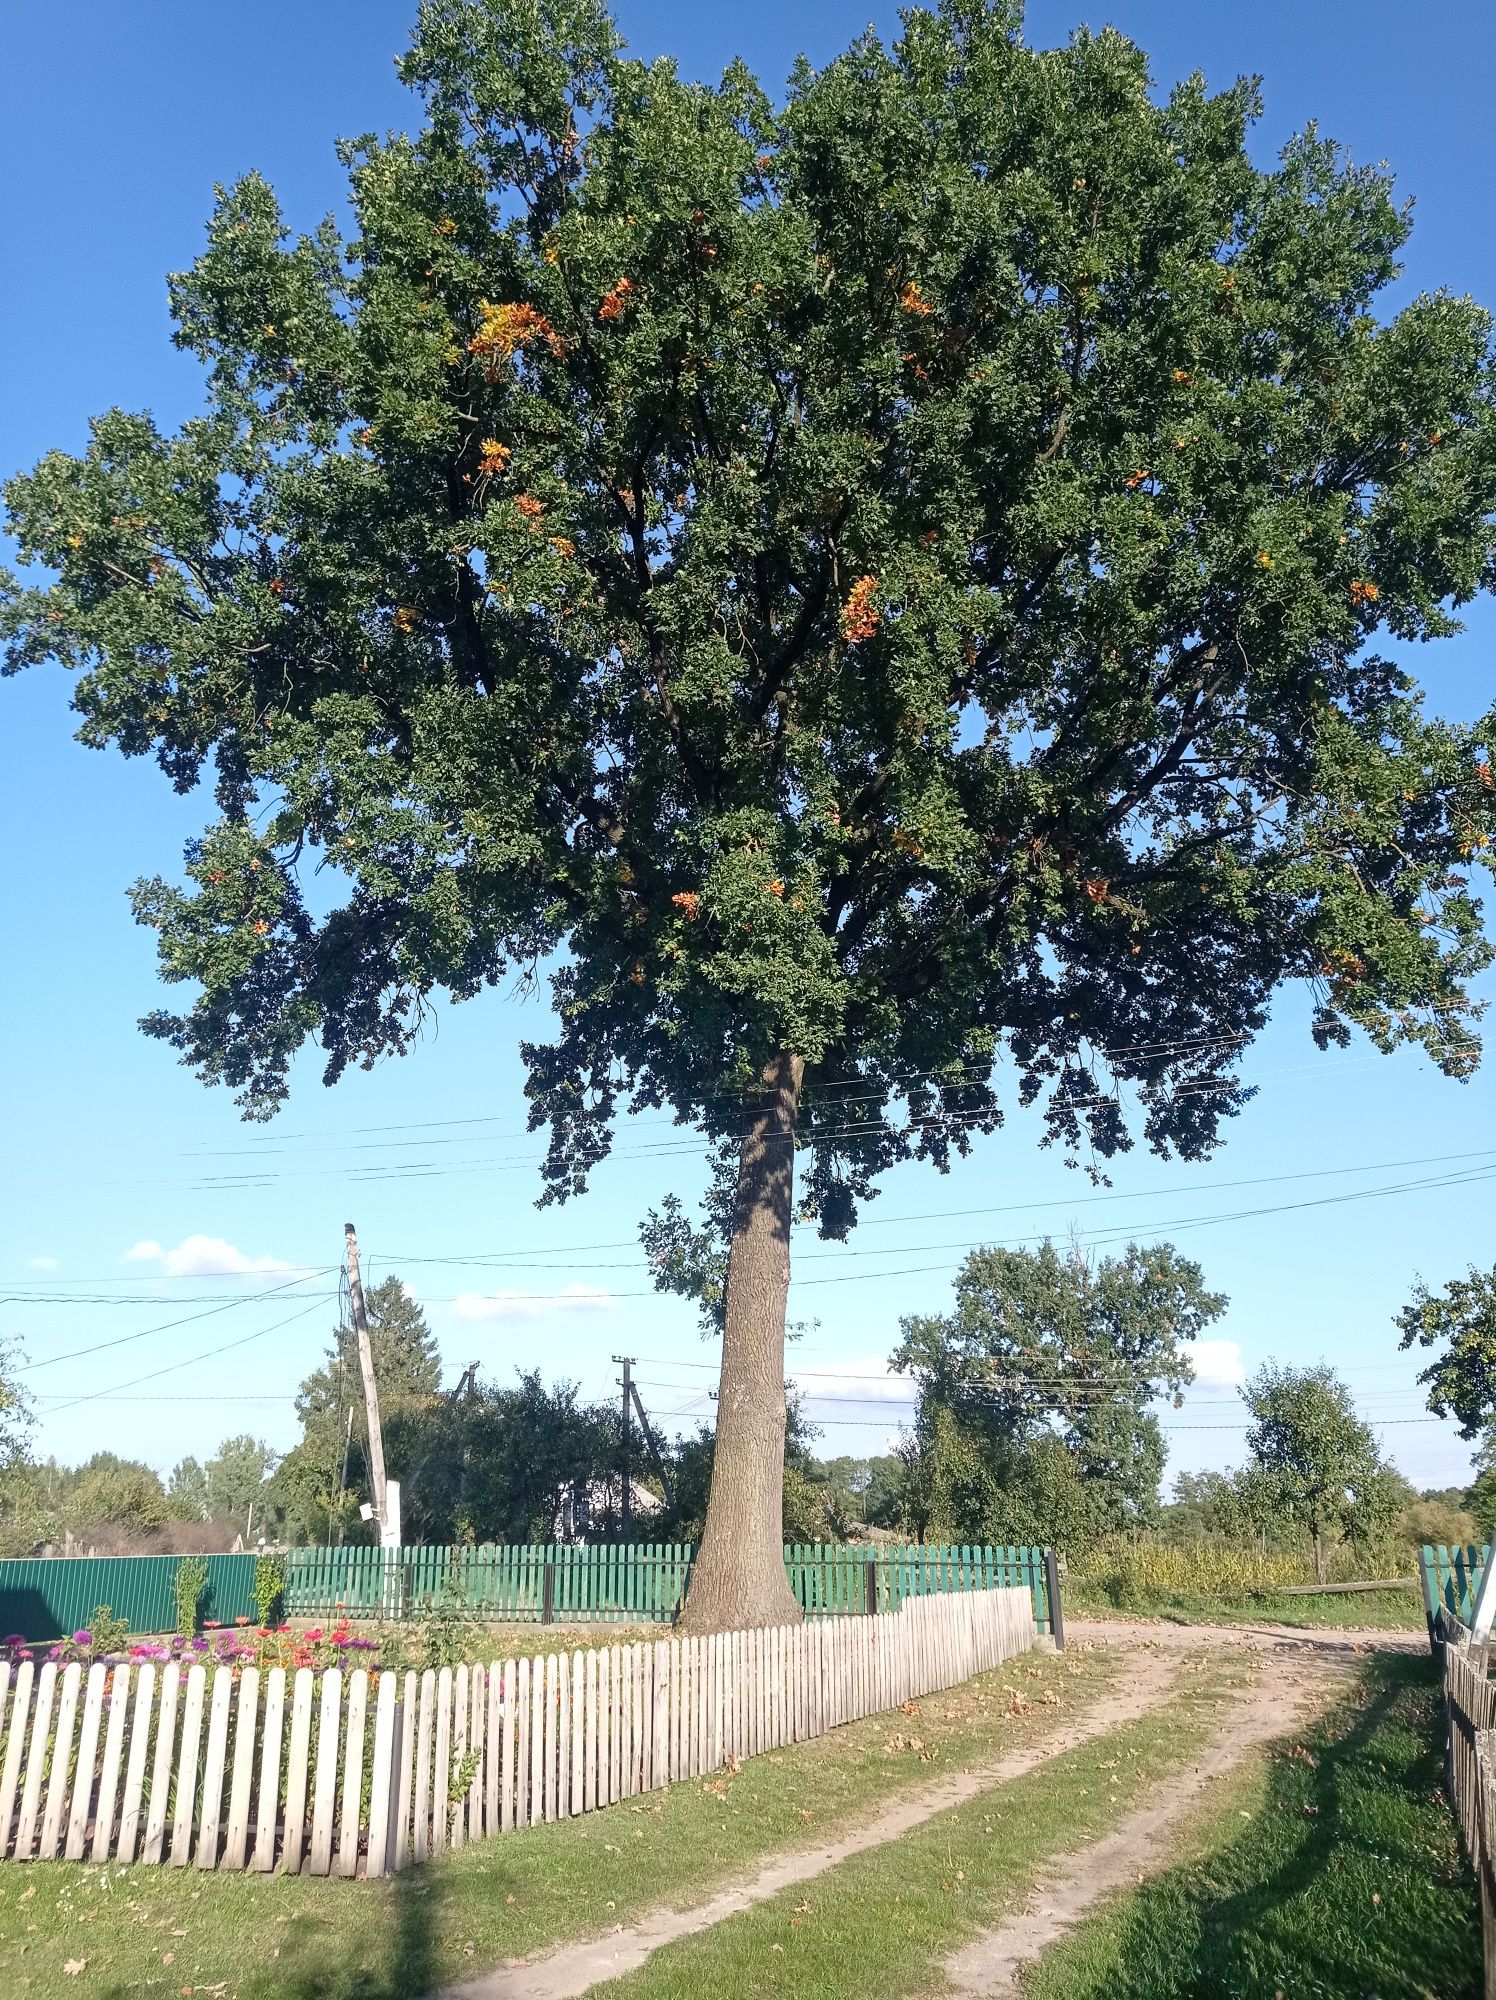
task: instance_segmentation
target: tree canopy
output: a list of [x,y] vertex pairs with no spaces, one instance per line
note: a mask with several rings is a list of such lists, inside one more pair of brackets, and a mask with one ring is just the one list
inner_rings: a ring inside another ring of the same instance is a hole
[[1429,1388],[1428,1407],[1440,1416],[1454,1415],[1465,1438],[1473,1438],[1496,1425],[1496,1266],[1486,1273],[1472,1266],[1464,1278],[1454,1280],[1441,1292],[1434,1292],[1420,1279],[1410,1302],[1397,1316],[1402,1348],[1443,1346],[1443,1351],[1418,1379]]
[[[1468,870],[1490,856],[1492,723],[1443,725],[1376,637],[1438,638],[1493,572],[1491,323],[1475,303],[1439,292],[1377,317],[1411,222],[1389,183],[1310,130],[1263,170],[1246,150],[1257,89],[1188,80],[1155,99],[1143,54],[1112,31],[1030,48],[1016,0],[951,0],[792,78],[780,105],[737,63],[712,87],[627,58],[600,0],[425,0],[401,74],[425,106],[419,131],[344,143],[355,231],[294,235],[261,176],[221,189],[202,256],[170,284],[177,342],[205,364],[206,411],[173,434],[119,409],[6,487],[9,527],[44,581],[0,580],[0,633],[11,669],[55,659],[74,671],[81,740],[156,758],[173,786],[212,792],[182,880],[139,883],[134,904],[191,1003],[144,1023],[257,1117],[282,1101],[294,1055],[315,1037],[327,1077],[410,1046],[431,1003],[549,972],[558,1030],[525,1052],[549,1195],[575,1194],[607,1149],[619,1104],[664,1105],[740,1153],[724,1287],[723,1501],[761,1563],[750,1600],[775,1587],[790,1158],[802,1152],[801,1207],[837,1236],[896,1160],[946,1161],[1018,1103],[1041,1103],[1051,1137],[1103,1159],[1134,1140],[1198,1158],[1244,1099],[1237,1063],[1284,980],[1311,987],[1318,1042],[1416,1040],[1453,1076],[1477,1061],[1466,984],[1489,959]],[[696,1587],[743,1599],[710,1531]]]
[[1242,1393],[1251,1418],[1246,1444],[1259,1477],[1259,1502],[1308,1533],[1313,1544],[1319,1581],[1326,1579],[1330,1544],[1341,1539],[1369,1540],[1386,1527],[1400,1505],[1407,1485],[1383,1460],[1374,1433],[1356,1414],[1350,1390],[1328,1366],[1300,1368],[1267,1363],[1251,1377]]
[[167,1486],[168,1509],[182,1520],[233,1522],[240,1532],[251,1538],[256,1525],[269,1536],[274,1525],[266,1513],[272,1490],[271,1481],[279,1456],[262,1441],[246,1434],[227,1438],[203,1463],[189,1454],[174,1467]]
[[[360,1500],[368,1498],[367,1429],[356,1333],[346,1317],[340,1322],[322,1365],[302,1381],[295,1402],[303,1436],[279,1466],[274,1493],[290,1530],[299,1540],[335,1541],[357,1523]],[[442,1364],[437,1343],[420,1308],[399,1279],[392,1276],[365,1290],[365,1304],[375,1380],[378,1388],[389,1478],[402,1479],[414,1460],[423,1413],[439,1394]]]
[[919,1404],[909,1447],[904,1503],[922,1534],[934,1540],[1053,1541],[1072,1547],[1087,1537],[1153,1523],[1165,1454],[1162,1432],[1150,1406],[1160,1396],[1176,1396],[1193,1375],[1188,1344],[1225,1309],[1226,1299],[1207,1290],[1199,1267],[1166,1245],[1130,1246],[1122,1256],[1094,1262],[1046,1243],[1038,1250],[987,1249],[971,1253],[956,1280],[956,1304],[949,1315],[907,1317],[892,1365],[919,1380]]

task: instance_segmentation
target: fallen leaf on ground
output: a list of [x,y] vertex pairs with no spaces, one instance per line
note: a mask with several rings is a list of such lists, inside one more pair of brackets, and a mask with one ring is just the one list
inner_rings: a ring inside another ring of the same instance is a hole
[[82,1959],[70,1959],[65,1961],[63,1969],[67,1976],[77,1976],[85,1969],[87,1961]]

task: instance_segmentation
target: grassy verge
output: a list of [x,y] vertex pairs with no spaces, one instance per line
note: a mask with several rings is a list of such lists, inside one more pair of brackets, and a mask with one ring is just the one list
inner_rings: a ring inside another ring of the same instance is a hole
[[1332,2000],[1423,1999],[1463,2000],[1480,1992],[1479,1916],[1475,1892],[1459,1853],[1456,1829],[1440,1795],[1442,1716],[1431,1661],[1383,1655],[1365,1663],[1355,1699],[1344,1702],[1299,1746],[1253,1766],[1213,1793],[1188,1828],[1182,1864],[1107,1908],[1044,1958],[1024,1987],[1025,2000],[1164,2000],[1166,1996],[1313,1994]]
[[1102,1651],[1060,1657],[1039,1652],[919,1705],[919,1715],[870,1718],[817,1741],[748,1761],[737,1776],[679,1785],[586,1817],[477,1844],[388,1884],[221,1875],[153,1868],[99,1871],[54,1864],[0,1864],[0,1995],[50,2000],[208,1992],[224,2000],[409,2000],[512,1956],[607,1929],[663,1904],[688,1901],[773,1853],[825,1837],[933,1778],[1035,1742],[1102,1693],[1119,1664]]
[[1078,1618],[1118,1618],[1159,1617],[1177,1622],[1230,1624],[1273,1623],[1308,1629],[1424,1629],[1425,1621],[1420,1593],[1408,1589],[1308,1597],[1278,1594],[1223,1596],[1178,1592],[1132,1590],[1124,1602],[1083,1578],[1071,1576],[1063,1589],[1066,1614]]
[[1245,1673],[1242,1663],[1200,1658],[1181,1661],[1181,1684],[1175,1696],[1141,1718],[935,1817],[895,1842],[853,1858],[816,1879],[656,1953],[645,1967],[605,1989],[619,2000],[763,2000],[892,2000],[929,1991],[932,1967],[994,1917],[1019,1906],[1045,1860],[1099,1837],[1160,1778],[1189,1764],[1201,1733],[1211,1733]]

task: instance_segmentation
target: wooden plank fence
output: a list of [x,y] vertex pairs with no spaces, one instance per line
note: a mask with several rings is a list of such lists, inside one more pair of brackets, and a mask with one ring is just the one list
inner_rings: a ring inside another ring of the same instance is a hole
[[416,1673],[183,1666],[115,1665],[0,1664],[0,1854],[16,1861],[51,1857],[267,1872],[383,1876],[470,1840],[594,1810],[954,1685],[1033,1647],[1037,1634],[1029,1588],[1010,1586],[911,1597],[889,1615],[830,1615],[791,1627],[652,1641]]
[[1447,1793],[1478,1882],[1481,1901],[1485,2000],[1496,2000],[1496,1684],[1488,1677],[1488,1644],[1475,1644],[1467,1627],[1453,1614],[1445,1610],[1439,1619],[1447,1729]]
[[[284,1609],[290,1618],[400,1618],[452,1603],[490,1622],[672,1623],[687,1591],[695,1548],[688,1544],[492,1545],[469,1547],[412,1546],[387,1551],[369,1547],[293,1549],[288,1554]],[[1050,1631],[1044,1549],[1028,1546],[888,1544],[786,1545],[786,1572],[796,1599],[809,1616],[893,1610],[910,1597],[1023,1585],[1030,1589],[1040,1632]]]

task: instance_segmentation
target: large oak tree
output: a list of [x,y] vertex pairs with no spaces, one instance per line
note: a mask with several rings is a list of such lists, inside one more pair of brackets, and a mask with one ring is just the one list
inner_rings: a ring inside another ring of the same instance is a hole
[[699,1626],[794,1616],[777,1551],[784,1413],[782,1342],[796,1153],[802,1211],[841,1236],[881,1171],[912,1154],[939,1162],[1035,1099],[1062,1144],[1205,1154],[1244,1095],[1234,1065],[1285,980],[1314,986],[1318,1040],[1420,1041],[1455,1076],[1476,1061],[1465,985],[1488,956],[1464,874],[1489,825],[1491,728],[1442,726],[1375,637],[1437,638],[1491,574],[1491,326],[1471,301],[1439,294],[1378,317],[1409,224],[1386,180],[1310,132],[1262,172],[1245,150],[1255,88],[1151,90],[1143,55],[1114,33],[1031,50],[1014,0],[955,0],[792,80],[781,108],[736,64],[711,88],[627,59],[598,0],[427,0],[401,72],[426,105],[420,132],[345,144],[357,234],[291,237],[263,179],[221,191],[201,259],[171,285],[178,341],[207,364],[207,409],[175,434],[118,410],[7,489],[12,531],[48,580],[3,592],[11,665],[54,659],[75,670],[82,739],[156,757],[176,787],[211,786],[215,817],[188,853],[186,879],[136,889],[168,979],[195,983],[195,1000],[146,1024],[258,1117],[275,1109],[296,1050],[317,1037],[329,1076],[408,1046],[434,993],[470,998],[512,972],[551,973],[557,1036],[526,1051],[552,1195],[581,1189],[623,1104],[668,1106],[734,1154],[713,1498],[687,1616]]

